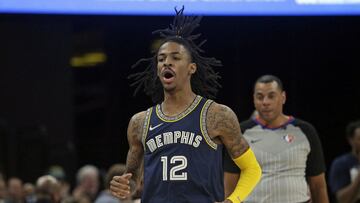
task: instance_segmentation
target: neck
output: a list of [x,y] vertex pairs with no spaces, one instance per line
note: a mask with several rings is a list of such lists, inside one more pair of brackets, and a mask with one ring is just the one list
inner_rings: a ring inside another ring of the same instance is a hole
[[184,92],[170,93],[164,92],[164,100],[162,104],[162,110],[165,115],[170,116],[174,116],[179,114],[187,109],[195,99],[196,95],[194,92],[190,91],[186,92]]
[[289,118],[289,116],[282,114],[281,114],[274,119],[273,120],[267,121],[263,119],[259,116],[258,118],[261,122],[263,124],[267,127],[270,128],[274,128],[279,127],[283,125],[287,122],[288,122]]

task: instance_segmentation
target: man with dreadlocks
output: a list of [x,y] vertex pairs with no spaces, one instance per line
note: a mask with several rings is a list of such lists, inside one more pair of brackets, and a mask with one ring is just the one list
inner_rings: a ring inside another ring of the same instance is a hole
[[[168,29],[155,31],[161,35],[164,39],[160,47],[154,56],[148,59],[141,59],[134,67],[145,61],[149,64],[144,72],[138,73],[130,76],[136,80],[134,85],[138,85],[136,92],[143,86],[146,93],[151,96],[156,105],[147,110],[136,114],[131,118],[128,128],[128,141],[130,146],[127,158],[127,172],[121,176],[115,176],[111,182],[111,190],[113,195],[121,199],[128,197],[135,189],[142,178],[140,170],[142,163],[144,168],[142,199],[142,203],[175,203],[194,202],[198,203],[229,202],[242,202],[260,180],[261,170],[253,152],[241,134],[239,124],[235,113],[228,107],[214,102],[208,98],[212,98],[217,92],[219,77],[211,67],[221,65],[220,61],[199,55],[204,51],[200,48],[204,41],[198,45],[194,42],[200,35],[192,35],[193,30],[199,26],[200,17],[183,16],[183,8],[178,11],[173,24]],[[233,193],[224,200],[222,151],[224,145],[230,155],[241,170],[241,176]]]

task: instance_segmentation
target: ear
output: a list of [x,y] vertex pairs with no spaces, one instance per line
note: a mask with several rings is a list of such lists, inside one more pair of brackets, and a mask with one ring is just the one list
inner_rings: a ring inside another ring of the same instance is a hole
[[189,66],[189,75],[191,75],[195,73],[197,68],[196,63],[190,63]]
[[196,72],[197,68],[196,63],[190,63],[190,69],[189,67],[190,72],[189,70],[190,75],[194,74]]
[[285,104],[286,102],[286,92],[284,91],[282,92],[282,96],[283,102],[281,103]]

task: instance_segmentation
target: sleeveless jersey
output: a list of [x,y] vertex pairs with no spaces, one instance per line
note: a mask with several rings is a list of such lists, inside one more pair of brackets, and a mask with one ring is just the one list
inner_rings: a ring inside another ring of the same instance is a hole
[[223,145],[218,145],[211,140],[207,132],[206,125],[206,116],[208,109],[213,101],[197,96],[192,104],[183,112],[175,117],[168,117],[162,113],[160,104],[147,110],[143,132],[144,160],[144,186],[142,196],[142,203],[184,203],[188,202],[207,203],[212,203],[216,201],[221,201],[224,199],[223,180],[223,172],[222,151]]

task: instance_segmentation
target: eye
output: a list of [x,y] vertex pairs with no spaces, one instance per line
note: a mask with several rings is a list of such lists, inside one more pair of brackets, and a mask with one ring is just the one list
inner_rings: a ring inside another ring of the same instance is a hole
[[276,95],[274,94],[269,94],[268,97],[270,99],[274,99]]
[[163,62],[164,60],[164,58],[163,57],[159,57],[158,60],[158,62]]
[[178,56],[173,56],[172,58],[175,60],[179,60],[182,59]]
[[256,99],[258,100],[262,100],[263,98],[263,96],[261,95],[256,95]]

